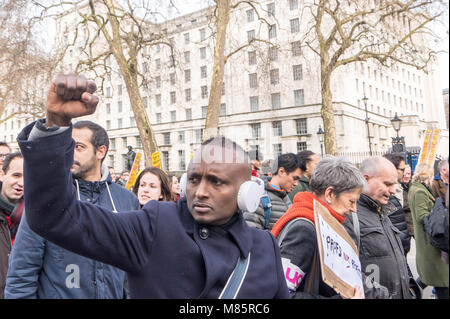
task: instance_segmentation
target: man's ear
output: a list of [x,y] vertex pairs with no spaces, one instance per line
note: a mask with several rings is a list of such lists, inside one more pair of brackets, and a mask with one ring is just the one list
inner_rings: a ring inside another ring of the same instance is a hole
[[278,174],[279,176],[283,176],[286,175],[286,171],[284,167],[280,167],[278,170]]
[[102,145],[98,147],[96,153],[97,159],[102,160],[106,155],[107,149],[105,145]]

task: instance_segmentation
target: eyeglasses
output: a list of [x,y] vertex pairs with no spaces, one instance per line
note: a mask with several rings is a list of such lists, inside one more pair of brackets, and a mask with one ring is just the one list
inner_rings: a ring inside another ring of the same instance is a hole
[[1,154],[0,152],[0,159],[2,157],[6,157],[8,154],[9,153]]
[[404,172],[406,168],[404,167],[403,168],[399,168],[397,169],[401,171]]

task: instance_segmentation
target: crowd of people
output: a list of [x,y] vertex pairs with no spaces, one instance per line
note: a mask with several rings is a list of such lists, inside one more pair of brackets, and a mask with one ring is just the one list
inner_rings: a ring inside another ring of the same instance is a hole
[[[107,131],[97,124],[85,120],[72,123],[72,119],[93,113],[98,102],[93,84],[82,76],[62,75],[56,78],[49,91],[46,117],[25,127],[17,138],[21,152],[12,152],[7,143],[0,142],[0,298],[115,298],[289,298],[300,299],[344,298],[322,279],[314,214],[314,201],[321,203],[335,220],[342,225],[356,244],[362,269],[364,291],[354,288],[352,299],[366,298],[373,299],[419,299],[425,286],[433,286],[438,298],[448,298],[449,277],[448,248],[440,249],[432,245],[424,226],[429,215],[439,203],[446,211],[446,226],[448,230],[448,158],[439,162],[437,175],[427,163],[411,168],[402,155],[394,154],[367,158],[357,167],[345,159],[328,156],[323,158],[310,151],[280,154],[275,160],[264,163],[250,159],[248,153],[233,141],[221,136],[207,140],[195,151],[182,182],[180,175],[170,175],[156,167],[147,167],[139,173],[131,192],[125,188],[131,171],[125,169],[119,176],[104,163],[109,147]],[[418,277],[414,278],[406,258],[411,246],[411,237],[415,240]],[[212,158],[203,156],[216,152],[226,155]]]

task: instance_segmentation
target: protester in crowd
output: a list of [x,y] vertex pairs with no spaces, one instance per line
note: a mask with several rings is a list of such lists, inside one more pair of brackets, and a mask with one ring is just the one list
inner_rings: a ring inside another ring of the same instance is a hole
[[434,172],[432,166],[422,163],[416,166],[409,193],[408,198],[414,223],[414,227],[416,250],[416,261],[417,269],[421,282],[427,285],[435,287],[436,293],[439,299],[449,299],[449,266],[441,260],[441,251],[432,245],[427,237],[427,235],[424,231],[424,218],[430,214],[435,202],[435,198],[432,193],[431,186],[433,179]]
[[257,159],[251,161],[252,171],[252,176],[257,177],[259,177],[259,171],[261,167],[261,164],[259,160]]
[[14,244],[17,231],[22,218],[24,206],[23,193],[24,189],[23,174],[23,156],[19,153],[9,153],[3,162],[2,169],[4,174],[0,176],[0,299],[4,297],[4,292],[8,267],[8,263],[10,252]]
[[110,166],[108,166],[109,173],[111,177],[113,183],[117,183],[116,182],[118,178],[118,177],[115,172],[114,168]]
[[11,149],[7,143],[5,142],[0,141],[0,174],[2,173],[1,170],[1,169],[3,165],[4,160],[7,155],[7,154],[11,153]]
[[308,150],[305,150],[298,153],[297,155],[299,162],[299,166],[302,172],[302,175],[299,181],[297,186],[289,193],[289,197],[292,201],[295,196],[298,192],[310,191],[309,181],[311,177],[315,167],[318,163],[320,161],[320,157],[314,153]]
[[[94,113],[99,99],[93,93],[96,88],[94,83],[76,75],[58,75],[51,86],[47,101],[47,118],[28,125],[18,136],[19,147],[24,151],[25,185],[27,189],[25,200],[30,207],[26,217],[31,228],[40,235],[65,248],[126,270],[132,298],[254,298],[258,299],[277,298],[288,298],[289,294],[284,277],[278,245],[271,234],[247,226],[240,213],[254,194],[249,189],[260,190],[259,186],[250,181],[251,169],[248,153],[235,143],[223,137],[217,137],[204,142],[195,152],[188,168],[186,195],[177,204],[172,202],[151,201],[140,210],[114,214],[109,209],[76,200],[75,193],[69,182],[68,165],[72,160],[70,156],[74,146],[71,140],[71,119]],[[238,263],[248,270],[237,277],[229,278]],[[202,154],[211,154],[215,152],[225,153],[223,158],[205,159]],[[50,186],[58,192],[41,192]],[[35,139],[36,131],[46,136]],[[239,191],[244,183],[243,192],[239,195]]]
[[385,286],[388,290],[391,299],[411,299],[420,292],[409,270],[398,230],[392,223],[382,208],[388,203],[390,197],[396,193],[396,187],[398,176],[396,168],[390,161],[383,157],[371,157],[364,160],[360,165],[360,170],[366,180],[368,185],[361,195],[357,203],[357,214],[353,214],[342,223],[359,248],[359,256],[363,272],[367,277],[365,282],[366,286]]
[[170,183],[169,179],[166,173],[162,170],[157,167],[147,167],[140,173],[136,180],[135,185],[133,188],[134,193],[137,197],[142,208],[149,200],[165,201],[172,201],[172,195]]
[[169,174],[169,180],[171,183],[171,188],[172,196],[171,200],[175,202],[177,202],[180,198],[180,188],[179,177],[181,177],[181,175],[173,174]]
[[[117,268],[79,255],[67,250],[52,242],[48,241],[31,230],[25,217],[23,218],[10,259],[10,268],[8,272],[5,294],[5,298],[58,298],[80,298],[87,299],[124,298],[124,289],[125,273]],[[109,141],[107,133],[101,126],[89,121],[81,121],[73,124],[72,137],[75,142],[75,149],[74,153],[69,152],[64,155],[67,159],[67,167],[73,162],[71,169],[73,179],[66,179],[74,186],[70,187],[77,199],[88,203],[92,206],[103,207],[117,212],[139,208],[139,204],[135,196],[129,191],[113,183],[106,165],[102,163],[108,151]],[[33,200],[37,201],[48,192],[60,193],[60,189],[49,185],[41,190],[36,190],[37,197]],[[64,165],[55,158],[53,162],[55,166]],[[82,231],[80,234],[89,238],[91,233]],[[25,216],[33,209],[32,203],[27,209]],[[78,229],[75,221],[67,221]],[[41,175],[41,179],[47,178]]]
[[271,159],[267,160],[266,160],[261,163],[260,174],[260,178],[265,182],[267,182],[271,180],[272,176],[272,172],[274,164],[274,161]]
[[[366,182],[362,175],[355,166],[344,160],[332,157],[327,157],[318,163],[310,179],[311,192],[299,192],[294,198],[293,204],[283,216],[277,221],[272,230],[273,235],[277,238],[280,244],[280,251],[287,284],[292,298],[300,299],[323,298],[341,298],[336,292],[322,280],[317,238],[316,235],[314,213],[314,200],[320,202],[339,223],[343,222],[349,214],[356,211],[356,203]],[[354,298],[362,298],[360,291],[355,290]]]
[[410,249],[410,243],[411,237],[409,234],[405,213],[403,208],[405,200],[404,199],[404,191],[401,185],[402,180],[406,165],[405,161],[404,156],[390,153],[383,156],[383,157],[389,160],[395,167],[397,171],[397,183],[395,189],[396,193],[390,197],[388,202],[383,208],[384,211],[390,219],[392,223],[400,232],[400,239],[401,239],[405,256],[407,255]]
[[405,219],[407,224],[408,233],[410,237],[414,237],[414,226],[412,217],[411,212],[408,201],[408,195],[409,189],[411,182],[411,166],[408,164],[405,165],[405,170],[403,176],[402,182],[400,184],[402,188],[403,192],[403,210],[405,215]]
[[446,192],[449,184],[449,166],[448,159],[444,159],[439,162],[438,167],[439,171],[435,176],[433,181],[432,182],[431,187],[433,195],[435,198],[439,197],[443,199],[445,199]]
[[130,175],[130,171],[128,170],[123,170],[121,174],[116,183],[120,185],[121,186],[125,187],[128,181]]
[[255,212],[244,212],[244,218],[249,226],[261,229],[271,230],[276,221],[285,213],[292,204],[291,200],[289,199],[288,194],[297,184],[301,176],[301,172],[297,156],[292,153],[286,153],[278,156],[276,163],[278,166],[274,171],[270,181],[265,182],[265,194],[261,201],[259,206]]

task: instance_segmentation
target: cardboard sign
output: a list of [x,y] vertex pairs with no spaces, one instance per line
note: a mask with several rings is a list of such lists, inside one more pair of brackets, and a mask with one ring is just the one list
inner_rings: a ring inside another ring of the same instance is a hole
[[127,183],[125,187],[126,189],[131,190],[137,178],[139,171],[139,164],[142,156],[142,152],[138,152],[135,157],[131,171]]
[[427,130],[425,134],[424,139],[424,140],[420,155],[419,156],[419,160],[417,164],[420,164],[425,163],[431,166],[433,166],[435,158],[435,155],[440,136],[440,129],[434,129],[436,130],[428,129]]
[[161,164],[160,153],[159,151],[152,153],[152,166],[157,167],[161,169]]
[[344,297],[349,298],[354,295],[354,287],[358,286],[364,298],[364,289],[362,279],[361,264],[358,255],[358,250],[353,240],[348,234],[344,227],[336,220],[322,204],[314,199],[315,224],[319,248],[321,271],[323,281]]

